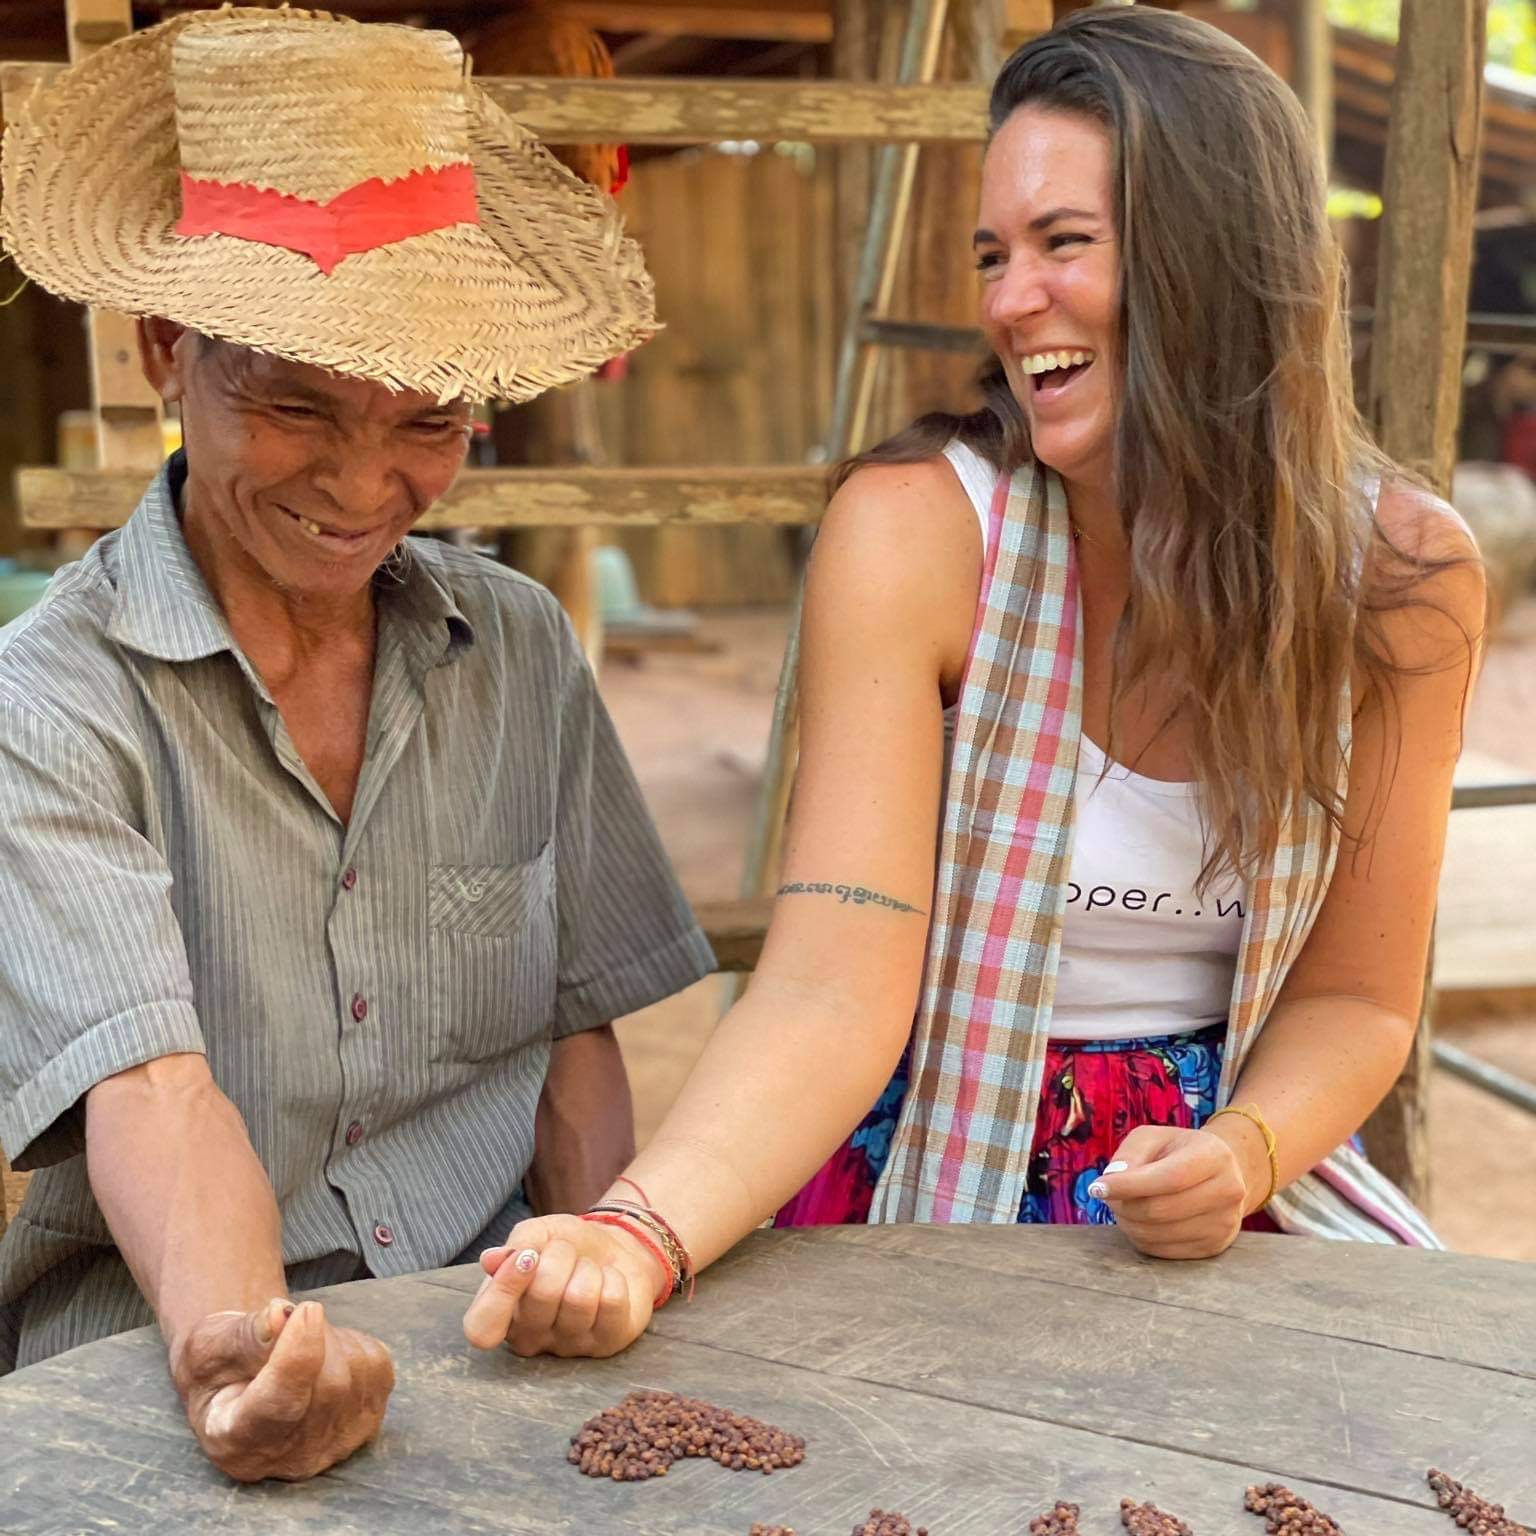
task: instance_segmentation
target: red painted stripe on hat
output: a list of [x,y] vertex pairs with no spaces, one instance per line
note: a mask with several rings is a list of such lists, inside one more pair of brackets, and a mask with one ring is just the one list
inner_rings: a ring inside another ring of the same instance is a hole
[[194,178],[182,172],[182,213],[174,232],[184,236],[220,234],[307,254],[328,276],[344,258],[457,224],[479,224],[473,166],[467,162],[416,171],[392,182],[371,177],[323,203],[246,184],[229,184]]

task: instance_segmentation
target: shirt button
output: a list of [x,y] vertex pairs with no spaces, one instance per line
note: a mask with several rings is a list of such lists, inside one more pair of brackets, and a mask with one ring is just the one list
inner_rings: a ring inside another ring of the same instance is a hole
[[362,1022],[368,1017],[368,1004],[366,999],[359,994],[355,994],[351,1002],[351,1014],[355,1021]]
[[349,867],[344,873],[341,878],[341,884],[344,890],[350,891],[355,887],[358,877],[355,868]]
[[354,1121],[347,1128],[345,1135],[345,1141],[348,1146],[355,1146],[363,1137],[363,1127],[361,1123]]
[[374,1239],[380,1246],[389,1247],[395,1239],[392,1229],[387,1225],[380,1223],[373,1230]]

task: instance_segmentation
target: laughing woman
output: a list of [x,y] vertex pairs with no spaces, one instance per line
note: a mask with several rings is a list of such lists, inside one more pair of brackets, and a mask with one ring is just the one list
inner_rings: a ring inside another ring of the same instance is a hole
[[1114,1222],[1140,1251],[1173,1259],[1220,1254],[1244,1227],[1434,1246],[1426,1222],[1351,1143],[1402,1067],[1415,1031],[1461,719],[1483,622],[1482,569],[1462,524],[1372,447],[1353,408],[1340,267],[1308,124],[1290,91],[1253,56],[1202,22],[1142,8],[1079,12],[1012,56],[995,84],[976,238],[983,322],[997,358],[982,411],[927,418],[856,462],[831,502],[813,560],[804,618],[803,745],[781,890],[753,986],[722,1023],[660,1132],[601,1208],[522,1224],[482,1261],[491,1278],[465,1319],[471,1341],[524,1352],[611,1353],[636,1337],[657,1303],[762,1221]]

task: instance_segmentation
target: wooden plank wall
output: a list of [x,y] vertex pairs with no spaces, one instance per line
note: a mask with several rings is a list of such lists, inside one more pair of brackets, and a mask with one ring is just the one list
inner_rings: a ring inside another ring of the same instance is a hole
[[[612,463],[628,465],[801,463],[820,440],[829,419],[834,349],[831,156],[805,147],[790,154],[766,147],[753,156],[698,150],[642,162],[622,198],[628,226],[645,250],[666,330],[631,357],[626,381],[597,386],[604,438]],[[791,532],[757,528],[698,530],[670,528],[617,535],[634,564],[644,599],[669,606],[779,602],[788,599],[792,588]]]

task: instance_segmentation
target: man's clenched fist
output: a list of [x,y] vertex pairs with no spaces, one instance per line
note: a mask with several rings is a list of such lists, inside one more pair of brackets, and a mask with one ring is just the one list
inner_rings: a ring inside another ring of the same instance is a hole
[[393,1361],[384,1345],[367,1334],[329,1324],[318,1302],[293,1303],[278,1299],[254,1313],[211,1313],[170,1344],[170,1370],[196,1436],[213,1464],[236,1481],[308,1478],[345,1459],[378,1432],[394,1382]]

